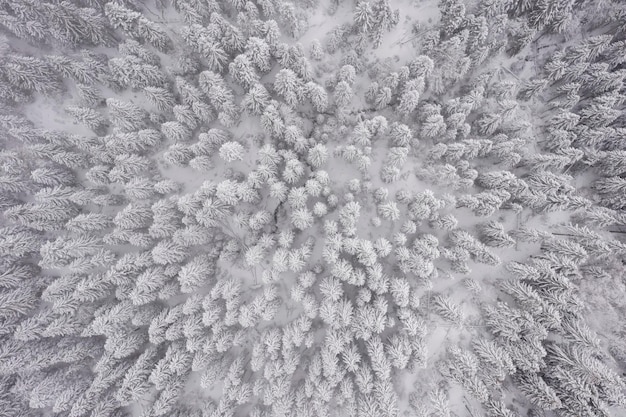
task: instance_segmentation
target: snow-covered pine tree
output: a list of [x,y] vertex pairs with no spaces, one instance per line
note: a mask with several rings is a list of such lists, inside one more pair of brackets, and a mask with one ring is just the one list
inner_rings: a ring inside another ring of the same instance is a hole
[[175,121],[169,121],[164,123],[160,125],[161,132],[168,140],[174,143],[188,142],[192,139],[193,133],[191,129],[185,125],[179,122]]
[[340,107],[346,107],[350,102],[354,94],[352,89],[349,84],[345,81],[339,81],[335,87],[334,95],[335,103]]
[[97,111],[91,108],[85,107],[73,106],[69,106],[64,110],[69,114],[78,122],[84,124],[91,129],[96,133],[101,133],[105,131],[107,126],[107,122],[105,118]]
[[315,109],[319,112],[324,112],[328,105],[328,97],[326,92],[322,86],[314,82],[310,81],[305,84],[306,91]]
[[257,74],[252,62],[246,54],[239,54],[229,65],[229,72],[233,79],[237,82],[246,90],[251,89],[249,88],[259,82],[259,77]]
[[147,86],[142,90],[148,101],[153,105],[160,111],[165,112],[170,111],[175,105],[175,100],[173,96],[169,90],[165,88],[156,86]]
[[146,119],[147,115],[145,111],[133,103],[112,98],[108,98],[106,102],[109,112],[110,118],[115,128],[122,132],[130,132],[139,130],[146,127]]
[[114,28],[123,30],[129,36],[144,40],[162,52],[166,52],[171,47],[171,40],[164,30],[159,26],[147,18],[140,12],[132,10],[117,2],[109,2],[104,7],[104,12]]
[[230,141],[222,144],[219,149],[219,154],[222,159],[227,162],[231,162],[243,159],[244,153],[245,151],[243,147],[239,142]]
[[495,221],[490,221],[480,225],[479,228],[481,238],[484,244],[488,246],[495,247],[509,247],[515,245],[515,240],[508,235],[506,233],[502,224]]
[[281,69],[276,75],[274,83],[274,87],[277,93],[281,95],[290,106],[295,106],[300,103],[301,100],[304,95],[304,83],[291,69]]
[[271,97],[269,93],[265,87],[261,83],[256,83],[250,87],[248,92],[245,95],[243,99],[241,104],[244,110],[248,113],[252,115],[259,115],[263,114],[265,108],[270,103]]

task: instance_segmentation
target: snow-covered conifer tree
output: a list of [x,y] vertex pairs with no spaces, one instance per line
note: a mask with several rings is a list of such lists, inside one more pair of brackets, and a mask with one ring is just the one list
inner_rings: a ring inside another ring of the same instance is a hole
[[168,111],[172,109],[175,104],[175,100],[170,91],[162,87],[152,86],[148,86],[142,89],[144,93],[149,102],[155,106],[158,110],[163,111]]
[[304,84],[300,78],[290,69],[281,69],[275,77],[274,86],[276,90],[285,100],[289,105],[294,106],[299,104],[304,93]]
[[384,202],[378,205],[377,210],[380,216],[386,219],[393,221],[399,219],[400,213],[396,203],[394,202]]
[[244,153],[244,149],[242,145],[237,142],[230,141],[222,144],[219,149],[219,153],[221,158],[227,162],[231,162],[243,159]]
[[420,95],[419,92],[413,89],[407,89],[401,94],[398,109],[402,115],[403,114],[408,115],[416,109],[419,104]]
[[340,107],[346,107],[350,102],[354,94],[352,89],[349,84],[345,81],[341,81],[337,83],[335,88],[334,95],[335,103]]
[[259,81],[259,78],[250,59],[244,54],[239,54],[229,65],[229,72],[233,78],[245,89],[247,90]]
[[481,237],[483,241],[487,246],[498,247],[502,247],[513,246],[515,243],[514,239],[507,235],[502,224],[494,221],[490,221],[479,226]]
[[308,154],[308,160],[315,168],[319,168],[325,163],[328,158],[328,151],[325,145],[321,144],[318,144],[309,149]]
[[244,97],[242,102],[242,106],[245,111],[252,115],[261,115],[266,107],[270,102],[271,98],[266,88],[261,84],[258,83],[251,86],[249,90]]
[[161,124],[161,131],[166,138],[170,141],[175,143],[182,142],[189,142],[192,137],[192,132],[190,128],[183,124],[179,122],[175,121],[169,121]]
[[78,122],[83,123],[95,132],[99,132],[106,128],[107,123],[103,116],[97,111],[91,108],[85,107],[71,106],[67,106],[66,111]]
[[314,218],[311,212],[306,208],[302,208],[295,210],[292,214],[292,223],[297,229],[304,230],[312,226],[314,221]]
[[203,286],[213,282],[215,271],[215,266],[210,257],[201,255],[196,257],[183,266],[177,276],[179,282],[180,282],[182,292],[191,293]]
[[270,48],[266,41],[260,38],[256,37],[251,37],[247,39],[246,48],[246,54],[249,58],[251,62],[255,65],[257,69],[263,73],[268,72],[271,68],[271,59]]
[[162,51],[166,51],[171,46],[171,41],[165,31],[153,22],[148,19],[140,12],[129,9],[118,3],[110,2],[105,5],[104,12],[111,23],[113,27],[121,29],[130,36],[139,38],[145,40],[156,48]]
[[322,86],[311,81],[306,83],[305,87],[308,95],[313,105],[317,111],[321,112],[325,111],[328,105],[328,97],[326,92]]
[[130,132],[139,130],[145,128],[146,115],[145,111],[133,103],[112,98],[108,98],[106,102],[113,125],[121,132]]

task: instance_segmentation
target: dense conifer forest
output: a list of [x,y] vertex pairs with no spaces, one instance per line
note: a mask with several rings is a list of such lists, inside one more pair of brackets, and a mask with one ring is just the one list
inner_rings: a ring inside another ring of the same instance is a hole
[[626,2],[613,0],[0,0],[0,417],[621,417],[626,412]]

